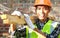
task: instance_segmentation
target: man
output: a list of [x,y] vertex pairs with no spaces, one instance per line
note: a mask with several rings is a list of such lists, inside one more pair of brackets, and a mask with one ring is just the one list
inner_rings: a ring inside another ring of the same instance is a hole
[[[49,1],[51,0],[35,0],[35,4],[34,5],[36,9],[35,11],[37,15],[38,19],[36,19],[36,23],[35,23],[37,28],[46,35],[46,38],[57,38],[60,32],[60,28],[59,30],[60,26],[56,24],[58,24],[59,23],[51,20],[49,20],[48,15],[51,10],[52,6],[51,2]],[[48,24],[48,22],[49,22],[49,23]]]

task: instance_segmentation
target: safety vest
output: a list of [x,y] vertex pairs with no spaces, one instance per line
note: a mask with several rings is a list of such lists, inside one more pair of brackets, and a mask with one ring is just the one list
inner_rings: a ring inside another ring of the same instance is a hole
[[[50,20],[44,25],[43,29],[40,30],[44,33],[51,34],[56,27],[58,23],[59,22],[54,22],[51,20]],[[26,38],[41,38],[42,35],[39,33],[33,30],[27,26],[26,27]],[[37,27],[36,26],[36,28],[37,28]]]
[[[41,29],[42,32],[47,34],[51,34],[57,26],[58,22],[55,22],[51,20],[50,20],[44,25],[43,29]],[[39,37],[40,38],[39,34],[32,30],[33,29],[28,29],[29,33],[27,36],[30,38],[38,38]]]
[[57,26],[58,22],[55,22],[51,20],[49,20],[44,26],[42,30],[41,31],[48,34],[51,34]]

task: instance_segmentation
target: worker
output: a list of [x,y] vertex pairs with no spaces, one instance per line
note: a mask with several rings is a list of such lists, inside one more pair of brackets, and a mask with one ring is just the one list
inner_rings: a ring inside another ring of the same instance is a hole
[[38,18],[34,21],[36,21],[35,26],[42,32],[46,35],[46,38],[58,38],[58,36],[60,33],[60,27],[58,23],[58,22],[51,20],[48,18],[48,14],[49,14],[52,8],[52,4],[50,0],[35,0],[34,7],[37,9],[35,11]]
[[[33,25],[31,21],[30,21],[32,25],[30,26],[32,30],[34,30],[39,33],[40,33],[41,37],[39,37],[39,38],[58,38],[59,35],[60,37],[59,33],[60,35],[60,24],[58,24],[58,22],[51,20],[48,18],[48,14],[49,14],[52,8],[52,5],[50,0],[35,0],[35,2],[34,6],[36,9],[35,10],[37,17],[37,19],[35,19],[34,27]],[[28,34],[28,38],[38,38],[38,37],[38,36],[40,35],[37,35],[33,32],[30,30]],[[27,22],[28,24],[30,23],[28,22]],[[20,36],[19,32],[18,33]],[[16,33],[18,32],[14,32]],[[27,17],[27,19],[28,19],[28,18]],[[32,26],[33,26],[33,27],[32,28]],[[26,30],[26,32],[27,32],[27,31]],[[16,35],[17,35],[18,34],[16,34]],[[27,35],[26,34],[26,36],[27,36]],[[20,38],[20,37],[19,36],[19,38]],[[25,38],[25,37],[24,36],[24,38]]]

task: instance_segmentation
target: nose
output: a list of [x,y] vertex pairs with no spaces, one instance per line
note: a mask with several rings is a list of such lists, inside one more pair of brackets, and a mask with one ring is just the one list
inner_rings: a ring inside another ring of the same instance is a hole
[[43,8],[42,10],[41,8],[40,13],[44,13]]

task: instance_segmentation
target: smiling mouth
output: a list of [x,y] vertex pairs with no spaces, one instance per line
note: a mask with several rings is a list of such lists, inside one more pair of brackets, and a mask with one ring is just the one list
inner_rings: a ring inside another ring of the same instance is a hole
[[39,16],[42,17],[44,17],[44,15]]

